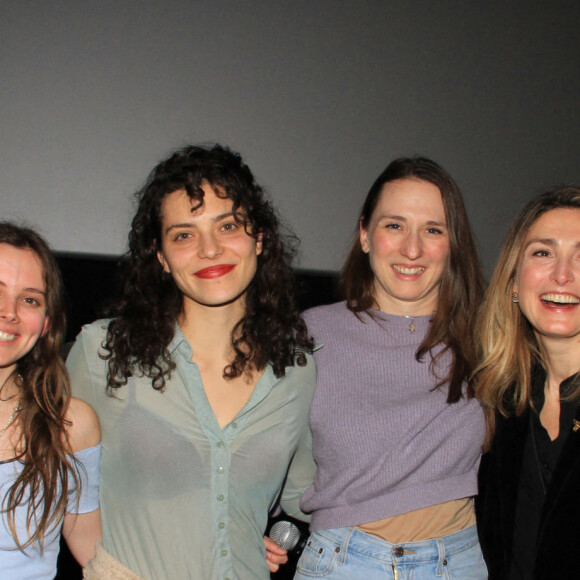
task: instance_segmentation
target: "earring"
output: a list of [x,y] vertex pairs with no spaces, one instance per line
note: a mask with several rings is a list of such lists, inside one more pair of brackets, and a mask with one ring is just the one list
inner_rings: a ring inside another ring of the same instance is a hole
[[512,302],[514,303],[518,303],[519,301],[518,297],[518,293],[514,291],[513,293],[512,291]]

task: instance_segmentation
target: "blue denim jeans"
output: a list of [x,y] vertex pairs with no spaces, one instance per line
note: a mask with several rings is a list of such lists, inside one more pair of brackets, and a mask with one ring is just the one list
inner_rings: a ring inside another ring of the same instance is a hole
[[484,580],[488,578],[487,570],[480,547],[475,525],[447,536],[419,542],[392,544],[351,527],[316,531],[312,533],[298,563],[295,580],[306,580],[314,578],[324,578],[342,580],[424,580],[436,578],[460,580]]

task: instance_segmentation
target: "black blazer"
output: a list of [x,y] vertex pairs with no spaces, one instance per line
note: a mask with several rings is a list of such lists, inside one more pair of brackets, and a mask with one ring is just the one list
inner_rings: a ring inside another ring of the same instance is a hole
[[[481,544],[491,580],[503,580],[508,578],[510,564],[515,514],[520,474],[525,445],[528,435],[529,411],[519,418],[498,416],[496,433],[492,448],[482,459],[479,475],[479,495],[476,499],[477,521]],[[580,430],[574,431],[570,425],[570,432],[562,450],[547,493],[538,534],[533,580],[547,580],[580,578]],[[580,421],[580,407],[576,413],[576,419]]]

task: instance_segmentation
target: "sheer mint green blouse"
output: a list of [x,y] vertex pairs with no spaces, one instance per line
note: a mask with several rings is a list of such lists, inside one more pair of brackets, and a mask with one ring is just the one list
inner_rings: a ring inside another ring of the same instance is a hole
[[98,414],[102,427],[101,500],[104,548],[138,575],[150,580],[185,579],[269,579],[263,536],[269,512],[279,498],[283,509],[289,514],[305,519],[299,510],[301,492],[313,481],[315,466],[312,456],[308,415],[316,380],[315,365],[310,355],[306,367],[287,367],[285,377],[277,379],[268,365],[246,405],[228,425],[220,429],[205,394],[197,365],[192,362],[192,349],[178,327],[169,348],[177,367],[163,392],[155,391],[146,377],[134,377],[112,397],[105,392],[107,363],[99,357],[108,322],[101,320],[84,327],[70,353],[67,363],[75,395],[91,404]]

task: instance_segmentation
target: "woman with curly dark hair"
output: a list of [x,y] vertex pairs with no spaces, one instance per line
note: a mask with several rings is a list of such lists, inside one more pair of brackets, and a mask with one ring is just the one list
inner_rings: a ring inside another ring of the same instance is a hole
[[188,146],[155,167],[137,198],[139,205],[129,237],[124,294],[111,320],[97,322],[84,328],[68,359],[77,394],[93,404],[102,421],[104,448],[102,467],[103,550],[94,560],[95,578],[101,561],[112,556],[133,573],[145,578],[269,578],[262,537],[269,512],[280,496],[283,508],[291,515],[297,512],[300,493],[313,474],[307,417],[315,381],[315,369],[310,355],[313,345],[294,300],[290,249],[281,236],[276,213],[240,156],[219,145],[212,148]]
[[60,277],[57,265],[45,241],[35,231],[7,222],[0,222],[0,495],[1,501],[0,550],[1,578],[52,579],[55,575],[61,530],[74,556],[83,565],[93,555],[95,543],[100,536],[100,521],[98,485],[100,449],[100,431],[95,413],[86,403],[71,397],[68,376],[60,355],[65,323]]

